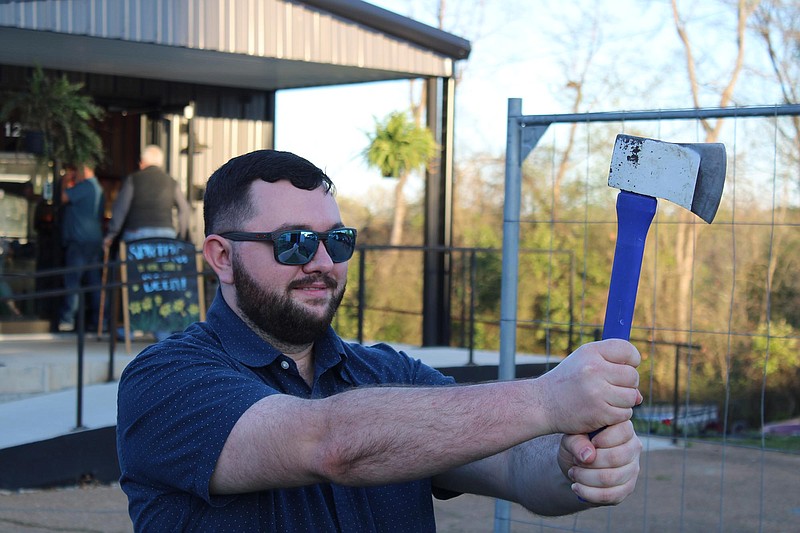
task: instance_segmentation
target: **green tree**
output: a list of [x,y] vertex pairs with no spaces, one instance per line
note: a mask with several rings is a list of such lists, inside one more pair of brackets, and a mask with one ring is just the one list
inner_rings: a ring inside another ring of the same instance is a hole
[[403,225],[407,210],[407,204],[404,194],[404,189],[410,173],[424,169],[436,154],[438,147],[433,135],[429,129],[416,125],[404,111],[392,113],[383,120],[375,120],[375,131],[368,134],[369,146],[363,154],[370,167],[378,169],[385,178],[397,178],[395,190],[395,205],[392,229],[389,243],[396,246],[402,243]]

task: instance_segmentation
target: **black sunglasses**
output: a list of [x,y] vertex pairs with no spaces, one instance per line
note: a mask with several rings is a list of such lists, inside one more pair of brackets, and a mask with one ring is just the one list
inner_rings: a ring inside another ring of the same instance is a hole
[[329,256],[334,263],[339,263],[347,261],[352,257],[356,244],[357,231],[353,228],[344,227],[325,232],[317,232],[309,230],[292,230],[272,232],[248,232],[232,231],[218,234],[222,237],[232,241],[264,241],[273,243],[273,250],[276,261],[285,265],[302,265],[310,263],[317,250],[321,240],[324,244]]

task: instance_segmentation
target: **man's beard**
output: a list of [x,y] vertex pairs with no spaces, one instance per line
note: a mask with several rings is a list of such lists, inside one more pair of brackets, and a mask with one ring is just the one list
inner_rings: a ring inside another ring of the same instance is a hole
[[[278,341],[292,345],[304,345],[314,342],[326,332],[343,297],[345,289],[345,283],[336,291],[338,284],[331,276],[323,275],[311,276],[291,282],[284,293],[270,292],[259,285],[243,266],[237,256],[233,253],[232,262],[234,284],[238,307],[249,321],[264,333]],[[321,281],[329,288],[334,289],[333,296],[322,316],[312,314],[290,298],[288,292],[298,286]]]

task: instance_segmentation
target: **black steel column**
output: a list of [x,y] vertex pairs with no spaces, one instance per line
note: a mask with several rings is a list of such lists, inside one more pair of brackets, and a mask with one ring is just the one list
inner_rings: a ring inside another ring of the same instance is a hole
[[[450,78],[432,78],[427,80],[427,123],[440,147],[438,167],[426,173],[425,214],[425,247],[451,247],[452,238],[453,139],[454,103],[455,80]],[[422,340],[423,346],[450,345],[450,255],[440,250],[424,252],[423,311]]]
[[[190,206],[194,205],[194,159],[196,147],[195,144],[195,101],[191,101],[183,110],[184,116],[187,122],[187,165],[186,188],[186,196],[187,202]],[[189,232],[187,227],[187,237]],[[182,238],[185,236],[178,236]]]

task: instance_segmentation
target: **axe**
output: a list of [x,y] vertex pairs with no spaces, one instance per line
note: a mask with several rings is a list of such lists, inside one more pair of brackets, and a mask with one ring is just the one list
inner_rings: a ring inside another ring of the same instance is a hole
[[[726,153],[723,143],[672,143],[620,134],[616,139],[609,172],[608,186],[620,189],[616,203],[618,230],[602,338],[616,338],[629,340],[646,238],[657,207],[657,198],[668,200],[689,210],[709,224],[714,219],[722,196],[726,169]],[[600,430],[590,433],[591,438]]]

